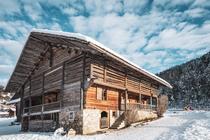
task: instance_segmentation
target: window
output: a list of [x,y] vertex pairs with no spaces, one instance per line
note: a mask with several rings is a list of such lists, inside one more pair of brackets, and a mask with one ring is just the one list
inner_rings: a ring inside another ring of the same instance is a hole
[[56,92],[49,92],[45,94],[44,97],[44,103],[49,103],[56,102],[58,97],[57,98],[58,93]]
[[42,104],[42,96],[41,95],[39,96],[35,96],[31,97],[31,106],[34,106]]
[[33,115],[35,116],[30,116],[30,120],[41,120],[41,116],[39,115]]
[[58,117],[59,117],[58,113],[54,113],[50,114],[44,114],[43,117],[44,120],[53,120],[54,122],[58,121]]
[[24,107],[29,107],[29,99],[26,99],[24,103]]
[[74,111],[70,111],[69,114],[69,119],[70,121],[74,121],[75,116],[75,112]]
[[116,111],[113,111],[112,114],[113,117],[116,117]]
[[97,92],[96,90],[97,94],[97,100],[107,100],[107,89],[102,89],[104,88],[97,87]]
[[43,117],[44,120],[51,120],[51,114],[44,114]]

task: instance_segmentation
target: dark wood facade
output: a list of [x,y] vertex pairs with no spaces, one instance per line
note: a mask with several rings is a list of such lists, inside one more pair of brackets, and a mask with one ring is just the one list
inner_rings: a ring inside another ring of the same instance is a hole
[[[144,72],[140,72],[135,68],[133,68],[121,60],[117,60],[107,52],[105,53],[103,48],[93,48],[97,46],[91,42],[86,42],[80,38],[72,37],[68,38],[50,33],[32,32],[28,40],[6,89],[10,91],[16,92],[16,96],[21,98],[22,130],[41,131],[51,131],[62,125],[67,120],[73,119],[72,126],[78,133],[82,133],[84,126],[83,110],[88,109],[97,109],[103,111],[113,110],[113,112],[118,111],[122,111],[135,109],[154,110],[157,106],[157,97],[159,93],[159,87],[164,85],[164,82],[161,82],[153,76],[149,76]],[[113,117],[116,113],[112,113]]]

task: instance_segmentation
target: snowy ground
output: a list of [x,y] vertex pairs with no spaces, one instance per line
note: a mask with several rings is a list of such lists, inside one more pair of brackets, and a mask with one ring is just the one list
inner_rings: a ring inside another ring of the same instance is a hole
[[92,140],[103,140],[107,139],[112,140],[138,140],[142,139],[147,140],[200,140],[210,140],[210,112],[200,111],[195,111],[189,112],[179,111],[175,113],[172,111],[166,113],[164,117],[155,121],[147,123],[144,125],[137,124],[128,128],[117,131],[109,132],[102,134],[87,136],[81,136],[79,135],[70,137],[60,136],[55,136],[51,133],[34,133],[30,132],[26,133],[19,133],[19,126],[8,126],[8,122],[12,119],[8,120],[4,119],[0,119],[0,140],[44,140],[87,140],[85,139]]

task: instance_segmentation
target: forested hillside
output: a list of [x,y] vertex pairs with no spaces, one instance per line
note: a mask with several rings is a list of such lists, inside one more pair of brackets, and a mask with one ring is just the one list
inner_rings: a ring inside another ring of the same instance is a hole
[[206,108],[208,105],[210,108],[210,52],[196,59],[195,59],[183,64],[173,67],[158,74],[161,77],[173,85],[173,89],[171,90],[164,88],[162,91],[163,94],[168,94],[169,96],[170,106],[173,107],[183,107],[187,105],[190,105],[195,108]]

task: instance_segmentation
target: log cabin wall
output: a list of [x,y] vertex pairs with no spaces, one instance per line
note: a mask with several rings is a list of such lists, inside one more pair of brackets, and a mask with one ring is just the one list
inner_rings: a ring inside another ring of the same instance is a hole
[[151,96],[151,94],[156,97],[159,93],[159,84],[150,78],[140,74],[119,64],[112,60],[102,58],[98,56],[91,57],[93,58],[98,58],[91,61],[91,72],[90,77],[93,78],[96,84],[102,85],[110,87],[121,90],[128,90],[128,92],[135,93],[144,94],[150,96]]
[[[89,77],[90,73],[88,72],[90,71],[88,58],[85,58],[83,53],[77,51],[58,48],[53,48],[51,51],[47,52],[40,63],[38,68],[34,72],[29,79],[25,82],[23,96],[22,100],[25,105],[22,105],[24,125],[24,129],[28,129],[32,131],[49,131],[49,126],[52,126],[52,121],[48,120],[48,121],[43,118],[47,112],[51,114],[55,114],[58,109],[59,115],[59,119],[58,121],[60,125],[64,120],[69,120],[69,112],[73,111],[76,122],[72,122],[72,125],[74,125],[74,128],[81,132],[82,127],[76,124],[82,124],[77,121],[81,121],[81,110],[80,110],[82,106],[81,101],[81,90],[82,84],[85,78]],[[48,100],[54,98],[53,95],[51,97],[49,93],[54,93],[57,92],[56,102],[51,103],[45,102]],[[38,98],[42,100],[40,105],[33,106],[33,100],[38,100]],[[34,117],[36,119],[31,119],[34,115],[36,116],[38,113],[38,117]],[[40,125],[34,125],[38,123]]]
[[[121,64],[116,63],[116,61],[106,58],[102,54],[102,56],[95,55],[91,55],[90,72],[90,79],[93,79],[93,83],[91,85],[87,90],[85,94],[85,100],[84,98],[85,104],[83,114],[83,132],[84,134],[88,133],[92,133],[101,129],[101,114],[106,111],[107,115],[107,128],[111,127],[120,115],[124,112],[125,100],[125,95],[127,92],[127,103],[139,103],[140,94],[144,95],[157,97],[159,91],[158,84],[145,76],[141,75],[133,70],[129,69]],[[98,88],[100,92],[102,88],[102,90],[107,90],[107,100],[98,99]]]
[[[118,105],[119,97],[119,91],[115,89],[111,88],[109,88],[102,86],[94,85],[89,88],[88,89],[86,95],[86,101],[85,108],[88,109],[92,109],[109,110],[118,110],[119,103]],[[107,90],[107,94],[106,96],[108,97],[104,100],[101,99],[97,99],[97,89],[105,89]]]

